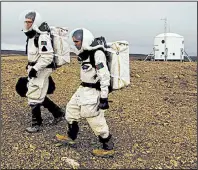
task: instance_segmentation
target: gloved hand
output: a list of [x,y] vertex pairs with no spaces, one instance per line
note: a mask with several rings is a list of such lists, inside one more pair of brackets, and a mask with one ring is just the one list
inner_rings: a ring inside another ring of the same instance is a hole
[[108,99],[109,98],[100,98],[100,103],[98,107],[98,109],[100,109],[105,110],[109,108]]
[[38,77],[36,76],[37,72],[34,68],[32,68],[29,73],[28,75],[30,79],[33,77]]

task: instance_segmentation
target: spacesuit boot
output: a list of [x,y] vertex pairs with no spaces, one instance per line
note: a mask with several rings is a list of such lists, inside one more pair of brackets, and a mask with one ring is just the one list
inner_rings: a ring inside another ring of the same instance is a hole
[[31,133],[35,133],[39,131],[40,131],[40,127],[42,123],[41,112],[40,108],[40,104],[35,105],[31,106],[32,112],[32,125],[31,127],[27,127],[26,130],[27,132]]
[[43,102],[43,106],[49,110],[52,114],[54,118],[52,122],[49,122],[53,125],[55,125],[59,122],[63,120],[65,116],[65,112],[58,106],[52,101],[47,97],[45,97],[45,100]]
[[57,141],[62,142],[60,143],[65,144],[74,145],[75,143],[75,141],[74,141],[77,137],[77,135],[79,131],[79,129],[78,122],[74,121],[74,122],[71,123],[73,124],[68,124],[68,127],[67,136],[65,136],[57,134],[56,137]]
[[92,152],[92,153],[94,156],[103,157],[112,157],[114,154],[115,153],[113,147],[114,149],[114,144],[112,140],[112,136],[111,134],[106,138],[101,138],[103,137],[99,136],[99,142],[103,143],[102,144],[102,148],[100,149],[94,149]]

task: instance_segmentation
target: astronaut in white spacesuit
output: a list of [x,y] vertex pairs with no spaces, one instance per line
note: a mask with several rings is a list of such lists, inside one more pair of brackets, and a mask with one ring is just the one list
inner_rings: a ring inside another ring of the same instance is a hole
[[68,123],[68,130],[67,135],[64,139],[66,143],[72,141],[73,143],[77,136],[79,129],[78,123],[80,120],[80,118],[85,118],[89,124],[95,135],[98,136],[99,140],[102,144],[102,149],[94,149],[92,153],[97,156],[108,156],[114,154],[114,149],[113,151],[114,144],[112,140],[112,136],[109,131],[109,128],[105,119],[104,114],[105,110],[109,108],[108,102],[108,98],[110,81],[110,73],[108,69],[106,61],[106,57],[102,49],[103,48],[97,48],[94,44],[94,37],[90,31],[83,28],[72,31],[72,38],[75,45],[78,50],[79,50],[78,59],[81,63],[80,78],[82,82],[80,86],[74,94],[69,102],[66,107],[66,119]]
[[28,76],[27,91],[26,95],[28,99],[28,103],[31,107],[32,115],[32,123],[31,127],[26,128],[27,131],[31,133],[39,131],[42,123],[41,111],[40,109],[41,105],[48,109],[53,115],[54,119],[52,123],[55,124],[64,118],[65,114],[60,107],[59,107],[52,101],[46,96],[48,91],[49,81],[49,77],[51,78],[50,74],[52,73],[53,69],[53,51],[52,44],[49,33],[46,26],[42,21],[41,17],[38,12],[34,11],[29,11],[25,13],[23,19],[24,23],[24,27],[23,31],[27,37],[27,41],[26,50],[28,57],[28,63],[27,68]]

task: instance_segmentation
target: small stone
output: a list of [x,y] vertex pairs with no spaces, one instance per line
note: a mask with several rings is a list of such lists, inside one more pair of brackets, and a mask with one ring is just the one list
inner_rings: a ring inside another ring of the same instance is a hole
[[33,150],[35,150],[37,148],[33,145],[31,143],[29,147]]
[[139,74],[135,74],[136,79],[137,78],[140,78],[140,75]]
[[179,166],[178,165],[177,161],[173,160],[170,160],[170,163],[175,167]]

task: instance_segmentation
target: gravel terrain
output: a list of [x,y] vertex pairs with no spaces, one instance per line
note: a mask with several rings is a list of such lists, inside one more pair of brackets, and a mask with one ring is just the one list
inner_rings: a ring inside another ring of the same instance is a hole
[[[130,61],[131,84],[126,88],[112,92],[109,96],[110,103],[110,108],[105,114],[111,132],[114,138],[116,155],[112,158],[101,158],[95,157],[91,154],[91,150],[100,145],[84,118],[80,123],[80,130],[76,145],[73,147],[68,146],[56,147],[55,135],[60,134],[65,135],[67,130],[67,125],[65,120],[54,126],[48,125],[53,116],[46,109],[42,108],[42,115],[44,120],[41,132],[34,134],[25,133],[25,128],[30,125],[31,114],[26,98],[21,98],[15,91],[15,85],[18,78],[27,74],[25,68],[27,61],[27,57],[1,57],[1,111],[2,115],[1,144],[1,169],[68,169],[72,168],[87,169],[150,169],[197,169],[197,66],[195,62],[156,62]],[[60,106],[64,108],[77,88],[80,83],[79,75],[80,71],[78,61],[73,57],[70,64],[62,67],[53,72],[52,76],[56,84],[56,92],[49,97]]]

